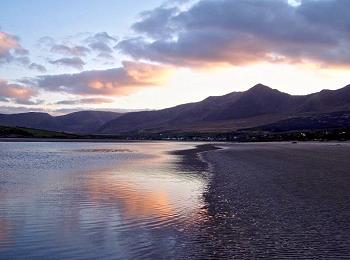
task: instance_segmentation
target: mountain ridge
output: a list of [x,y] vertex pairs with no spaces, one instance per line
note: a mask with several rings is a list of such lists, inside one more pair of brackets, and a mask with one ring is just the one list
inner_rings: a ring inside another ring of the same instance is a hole
[[47,113],[39,112],[33,112],[10,114],[0,114],[0,125],[4,126],[15,127],[25,127],[45,130],[50,131],[63,131],[69,133],[77,133],[88,134],[96,132],[103,124],[121,115],[121,113],[112,112],[106,111],[81,111],[77,112],[71,113],[65,115],[57,116],[53,116]]
[[338,90],[325,90],[315,93],[307,95],[291,95],[269,87],[262,84],[257,84],[246,91],[240,92],[232,92],[222,96],[217,96],[209,97],[199,102],[191,103],[154,111],[128,113],[108,122],[99,129],[99,133],[106,134],[147,133],[170,131],[202,131],[202,129],[208,129],[208,126],[213,125],[212,131],[232,130],[272,123],[276,121],[311,113],[324,113],[337,111],[350,110],[350,84]]
[[332,116],[333,124],[329,119],[328,113],[340,111],[350,111],[350,84],[338,90],[326,90],[306,95],[291,95],[259,83],[246,91],[233,92],[220,96],[210,96],[201,101],[179,105],[159,110],[143,111],[120,113],[105,111],[81,111],[59,116],[53,116],[47,113],[35,112],[12,114],[0,114],[0,125],[26,127],[54,131],[61,131],[80,134],[125,135],[171,132],[175,133],[192,132],[226,132],[244,129],[259,129],[259,126],[270,126],[261,129],[279,128],[274,124],[283,124],[282,129],[288,129],[288,122],[294,125],[298,125],[297,120],[303,121],[303,125],[308,125],[304,122],[312,122],[312,126],[319,125],[325,128],[327,124],[317,124],[304,118],[316,116],[320,121],[327,117],[326,122],[330,122],[329,127],[336,125],[340,126],[342,121],[336,120],[337,113]]

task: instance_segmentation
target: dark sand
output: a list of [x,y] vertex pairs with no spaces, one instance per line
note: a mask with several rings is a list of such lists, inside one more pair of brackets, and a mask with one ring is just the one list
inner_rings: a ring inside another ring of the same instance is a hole
[[[204,196],[205,208],[203,212],[205,220],[199,223],[188,232],[193,242],[184,247],[183,253],[190,258],[251,259],[261,258],[275,259],[350,259],[350,143],[265,143],[251,144],[217,144],[224,149],[205,152],[200,155],[209,163],[212,174],[207,191]],[[194,151],[188,151],[186,164],[190,165],[189,161]],[[202,152],[211,147],[201,147],[198,152]]]

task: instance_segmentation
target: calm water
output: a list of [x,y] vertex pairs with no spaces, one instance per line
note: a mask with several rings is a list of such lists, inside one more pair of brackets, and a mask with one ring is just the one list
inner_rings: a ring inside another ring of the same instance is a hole
[[172,150],[192,148],[194,144],[164,143],[149,143],[0,143],[0,259],[36,259],[40,258],[61,259],[89,259],[102,258],[106,259],[173,258],[183,253],[182,248],[187,248],[192,241],[186,241],[191,235],[186,233],[193,225],[197,225],[203,215],[203,193],[207,182],[205,176],[193,169],[189,172],[179,165],[179,157],[166,153]]

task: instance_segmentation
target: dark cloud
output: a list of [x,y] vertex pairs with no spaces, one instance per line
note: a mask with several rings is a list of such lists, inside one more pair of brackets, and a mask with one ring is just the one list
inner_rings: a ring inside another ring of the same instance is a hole
[[350,8],[350,0],[305,0],[296,5],[292,5],[286,0],[202,0],[185,10],[180,11],[176,8],[169,8],[161,7],[142,14],[141,20],[134,24],[133,29],[140,35],[119,42],[116,48],[122,52],[136,59],[143,59],[182,66],[209,66],[217,64],[224,64],[239,65],[257,62],[283,62],[296,63],[311,62],[326,66],[350,66],[350,17],[347,13]]
[[77,57],[72,57],[74,58],[63,58],[55,60],[53,60],[49,61],[50,64],[59,65],[75,68],[79,70],[82,70],[85,64],[85,63],[81,58]]
[[167,78],[170,71],[167,67],[144,63],[136,62],[132,62],[124,61],[122,67],[105,70],[85,71],[80,73],[72,74],[50,75],[39,76],[35,79],[30,80],[26,79],[22,81],[35,87],[49,91],[58,92],[62,92],[81,95],[109,95],[120,96],[127,95],[139,90],[141,88],[149,86],[161,85]]
[[141,13],[141,17],[140,21],[133,24],[132,28],[137,32],[144,33],[151,37],[162,37],[171,35],[171,33],[174,33],[173,28],[170,23],[171,23],[171,18],[175,16],[179,11],[179,9],[175,7],[165,8],[167,7],[160,7],[150,11],[148,11]]
[[0,79],[0,100],[4,102],[13,102],[19,104],[26,104],[28,105],[33,104],[37,104],[37,102],[32,101],[32,98],[37,96],[38,92],[34,89],[33,88],[18,84],[10,83],[8,81]]
[[67,45],[61,44],[56,44],[51,47],[51,51],[55,53],[61,54],[69,56],[73,56],[77,57],[86,56],[90,51],[90,49],[86,47],[78,45],[76,46],[71,47]]
[[350,32],[350,18],[349,14],[350,2],[347,0],[324,0],[320,1],[310,0],[303,0],[302,5],[298,6],[297,12],[311,23],[321,25],[330,30],[341,31],[346,32]]
[[60,105],[73,105],[90,104],[96,104],[109,103],[113,103],[114,101],[113,99],[100,97],[92,97],[90,98],[86,98],[74,100],[66,100],[60,101],[55,104]]

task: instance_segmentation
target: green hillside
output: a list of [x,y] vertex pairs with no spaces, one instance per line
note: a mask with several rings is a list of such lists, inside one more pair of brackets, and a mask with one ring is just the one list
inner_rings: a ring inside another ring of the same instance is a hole
[[20,127],[14,127],[0,126],[0,138],[76,138],[80,136],[72,134],[71,134],[60,132],[49,131],[36,129]]

